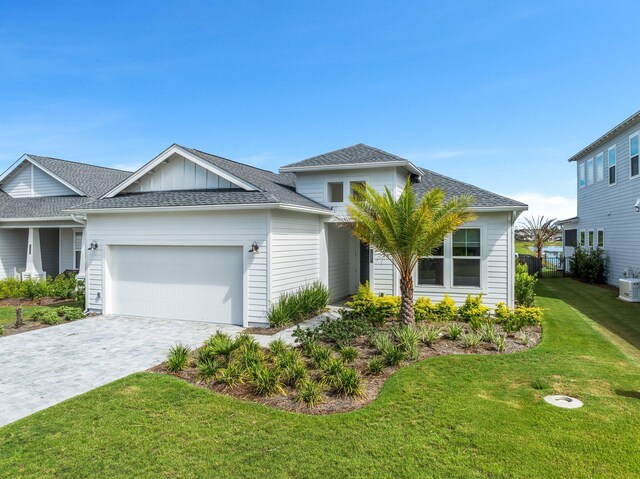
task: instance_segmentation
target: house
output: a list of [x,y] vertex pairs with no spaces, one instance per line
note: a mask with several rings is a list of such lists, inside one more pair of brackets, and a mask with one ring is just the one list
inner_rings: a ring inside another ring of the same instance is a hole
[[603,248],[607,259],[607,283],[617,286],[620,278],[640,273],[640,190],[639,140],[640,132],[640,110],[628,118],[571,157],[568,161],[576,163],[577,179],[577,216],[560,222],[564,236],[564,254],[568,259],[573,255],[576,246],[587,248]]
[[[377,294],[399,294],[399,279],[390,262],[351,235],[345,206],[354,185],[366,182],[381,192],[387,187],[398,196],[409,178],[420,193],[439,186],[450,196],[473,194],[478,218],[456,231],[432,257],[423,259],[415,274],[415,293],[439,300],[447,293],[460,303],[470,294],[483,294],[488,305],[503,301],[513,305],[514,248],[513,224],[527,205],[419,167],[406,159],[360,144],[283,166],[278,174],[183,146],[173,145],[132,174],[112,170],[113,176],[100,182],[101,191],[86,192],[81,179],[72,194],[60,195],[54,189],[46,200],[66,203],[43,222],[64,221],[73,231],[84,232],[77,265],[86,282],[87,309],[101,313],[180,319],[192,319],[249,326],[264,325],[267,308],[282,295],[317,279],[328,285],[335,301],[355,292],[359,284],[368,281]],[[15,258],[4,267],[4,276],[23,269],[40,274],[47,268],[25,261],[25,250],[38,245],[15,233],[17,227],[27,223],[34,232],[39,223],[23,214],[22,222],[0,220],[0,233],[17,238],[0,253]],[[0,187],[7,193],[7,205],[26,199],[12,197],[10,183],[0,180]],[[51,248],[40,233],[40,250]],[[4,174],[7,179],[15,176],[15,167]],[[62,175],[51,176],[51,182],[60,180]],[[4,216],[7,206],[0,206],[0,215]],[[61,261],[58,270],[69,264]]]

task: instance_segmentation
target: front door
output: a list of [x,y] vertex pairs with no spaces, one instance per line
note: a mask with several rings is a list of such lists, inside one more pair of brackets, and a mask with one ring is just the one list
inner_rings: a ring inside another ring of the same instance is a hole
[[360,276],[359,280],[360,284],[364,284],[370,280],[370,275],[371,251],[370,246],[361,242],[359,244],[360,255],[359,256],[360,272]]

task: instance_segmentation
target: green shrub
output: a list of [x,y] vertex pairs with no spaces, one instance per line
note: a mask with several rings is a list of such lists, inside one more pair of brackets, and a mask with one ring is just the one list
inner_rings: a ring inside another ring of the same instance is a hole
[[289,365],[284,369],[282,371],[282,379],[284,383],[292,387],[297,389],[301,387],[308,379],[308,372],[305,364],[301,362],[297,362]]
[[309,356],[317,367],[322,367],[324,363],[332,357],[332,353],[331,349],[325,346],[319,344],[315,344],[309,351]]
[[487,320],[489,314],[490,308],[482,304],[482,293],[475,297],[469,294],[466,299],[463,305],[459,308],[458,312],[460,319],[471,324],[475,328]]
[[243,384],[246,374],[242,367],[239,364],[229,363],[226,368],[219,370],[216,376],[216,380],[222,384],[228,387],[232,388],[238,385]]
[[210,358],[206,357],[198,361],[197,367],[198,371],[198,376],[200,379],[207,380],[213,378],[222,367],[222,363],[215,359]]
[[401,296],[386,296],[376,297],[375,301],[375,305],[379,315],[385,319],[390,318],[396,318],[400,316]]
[[481,337],[482,341],[490,343],[494,343],[498,334],[495,325],[486,322],[479,325],[476,331],[477,334]]
[[61,306],[56,309],[57,314],[67,321],[72,321],[83,318],[85,316],[82,308],[78,307],[65,306]]
[[226,333],[218,331],[206,341],[199,352],[201,358],[207,357],[213,359],[220,357],[227,359],[237,347],[235,341]]
[[321,382],[326,385],[335,387],[339,380],[339,376],[346,367],[342,359],[330,358],[323,363],[321,375]]
[[429,297],[420,297],[415,301],[414,306],[415,319],[417,322],[431,320],[433,316],[434,309],[434,305]]
[[398,296],[375,296],[371,290],[368,283],[359,286],[358,293],[351,298],[349,302],[345,303],[345,306],[352,309],[355,316],[359,318],[367,321],[374,325],[382,325],[387,318],[398,317],[400,313],[400,308],[401,298]]
[[275,363],[280,369],[285,370],[290,367],[300,364],[302,364],[302,355],[298,349],[289,348],[283,352],[275,357]]
[[57,311],[51,308],[43,308],[35,310],[32,316],[33,320],[49,325],[55,325],[60,324],[64,319],[59,315]]
[[530,275],[528,272],[528,268],[526,264],[516,264],[515,283],[515,300],[517,304],[528,307],[533,306],[535,299],[535,289],[537,281],[537,275]]
[[420,329],[420,337],[423,343],[430,346],[438,340],[440,339],[442,332],[441,327],[434,325],[425,326],[427,325],[423,325]]
[[339,347],[344,346],[351,345],[357,338],[371,334],[375,328],[366,319],[351,311],[341,309],[342,317],[336,320],[328,319],[324,320],[316,329],[318,340],[334,344]]
[[340,347],[339,352],[343,360],[347,361],[348,362],[353,361],[358,358],[359,354],[358,349],[354,347],[350,346],[342,346],[344,347]]
[[388,332],[380,332],[371,336],[370,342],[375,349],[381,354],[383,354],[394,346],[393,342]]
[[506,334],[496,334],[493,343],[499,352],[503,352],[506,348],[506,341],[507,337]]
[[453,324],[448,325],[446,329],[447,333],[447,336],[452,340],[456,340],[464,333],[464,329],[459,325],[455,323],[451,323]]
[[446,294],[445,294],[444,298],[438,303],[434,306],[433,311],[433,316],[436,321],[444,322],[451,321],[457,319],[458,313],[458,309],[456,305],[454,300]]
[[591,284],[600,284],[605,282],[606,263],[603,250],[601,248],[589,249],[578,247],[574,250],[574,254],[570,260],[571,275],[575,278]]
[[264,353],[260,347],[256,347],[251,343],[245,343],[234,351],[232,354],[233,362],[246,371],[250,371],[257,367],[265,365],[266,359]]
[[528,307],[518,306],[513,312],[508,321],[503,321],[502,324],[503,329],[507,332],[514,332],[519,331],[523,328],[529,326],[536,326],[541,323],[542,315],[542,309],[537,307]]
[[174,372],[178,372],[183,370],[187,368],[189,360],[191,349],[187,346],[181,343],[178,343],[170,349],[167,359],[167,367],[169,371]]
[[317,280],[316,282],[301,288],[292,293],[283,293],[277,301],[271,305],[267,314],[267,319],[271,327],[282,327],[292,323],[297,323],[317,314],[326,308],[330,299],[331,294],[327,286]]
[[398,345],[404,353],[407,358],[412,359],[416,359],[418,356],[418,344],[421,338],[419,333],[413,326],[407,325],[402,325],[402,326],[394,330],[394,335],[398,343]]
[[550,386],[545,380],[541,379],[537,379],[531,382],[531,386],[533,389],[540,390],[544,390],[552,388]]
[[5,332],[4,328],[4,325],[0,325],[0,337],[2,334],[3,336]]
[[306,381],[300,388],[296,400],[297,402],[306,404],[309,407],[315,407],[323,401],[324,397],[321,385],[318,384],[312,381]]
[[390,366],[394,366],[399,364],[405,357],[405,352],[401,348],[396,345],[393,345],[387,349],[383,353],[382,351],[382,356],[384,360],[386,365]]
[[517,337],[518,341],[525,346],[527,346],[529,345],[531,341],[528,335],[523,331],[519,333]]
[[46,280],[28,279],[23,281],[25,284],[25,296],[32,300],[36,300],[40,299],[44,297],[51,296],[51,279],[49,276]]
[[279,356],[283,354],[290,349],[286,342],[282,339],[277,339],[270,342],[268,346],[270,353],[274,356]]
[[357,396],[364,396],[364,391],[361,378],[359,374],[355,369],[344,367],[339,373],[336,379],[334,386],[335,391],[339,394],[352,397]]
[[372,375],[376,375],[380,374],[384,371],[385,363],[383,359],[378,357],[373,357],[367,364],[367,374]]
[[74,296],[73,297],[75,301],[80,303],[84,305],[85,303],[85,293],[86,289],[84,280],[77,280],[77,284]]
[[26,298],[26,283],[20,280],[16,279],[12,277],[8,277],[0,280],[0,299],[11,298]]
[[261,396],[270,396],[277,394],[286,395],[286,393],[281,382],[280,373],[278,370],[269,368],[262,364],[254,366],[251,370],[250,375],[250,384],[255,393]]
[[299,326],[297,326],[292,335],[296,344],[299,344],[305,353],[308,354],[311,349],[317,342],[319,338],[319,328],[314,328],[304,329]]
[[463,342],[464,348],[472,348],[478,346],[482,342],[482,338],[479,334],[473,333],[464,333],[459,336]]
[[496,323],[507,323],[513,321],[513,311],[507,307],[504,302],[498,302],[494,310],[494,319]]
[[70,299],[76,296],[77,283],[76,275],[71,273],[72,274],[59,274],[49,285],[49,295],[56,298],[65,299]]

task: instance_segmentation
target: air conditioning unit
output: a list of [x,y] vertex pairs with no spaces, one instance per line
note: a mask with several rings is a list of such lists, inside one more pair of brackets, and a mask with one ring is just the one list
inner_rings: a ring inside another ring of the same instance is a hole
[[640,279],[619,279],[619,299],[629,302],[640,302]]

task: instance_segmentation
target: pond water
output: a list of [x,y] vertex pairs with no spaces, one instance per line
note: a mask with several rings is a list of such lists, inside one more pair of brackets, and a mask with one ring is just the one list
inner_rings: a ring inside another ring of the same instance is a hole
[[[543,252],[548,255],[553,256],[559,256],[561,255],[563,251],[563,247],[561,246],[547,246],[543,247]],[[536,248],[532,246],[533,247],[529,247],[530,251],[536,252]]]

